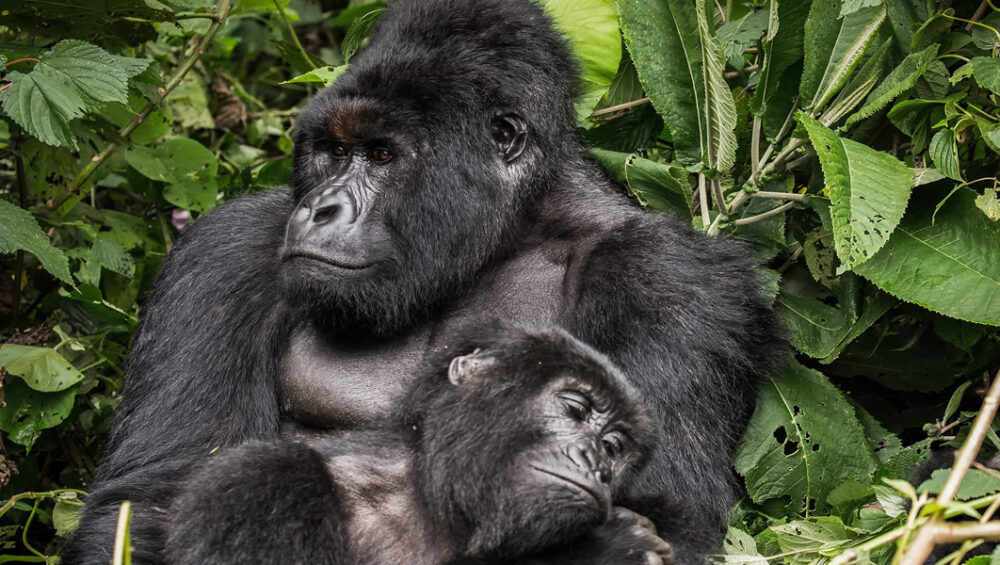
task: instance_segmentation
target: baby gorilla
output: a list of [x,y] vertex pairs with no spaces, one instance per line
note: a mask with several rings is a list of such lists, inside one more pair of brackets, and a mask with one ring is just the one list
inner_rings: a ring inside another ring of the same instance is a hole
[[653,442],[647,415],[636,394],[604,357],[559,329],[529,330],[494,322],[462,332],[470,337],[441,351],[427,364],[407,397],[407,407],[386,430],[323,435],[322,439],[249,444],[214,457],[188,480],[172,511],[167,546],[168,562],[179,565],[263,563],[344,564],[414,564],[475,563],[501,560],[505,563],[546,563],[545,550],[562,549],[553,563],[603,563],[602,538],[633,538],[638,562],[671,564],[672,549],[659,539],[648,520],[611,505],[617,490],[642,464]]

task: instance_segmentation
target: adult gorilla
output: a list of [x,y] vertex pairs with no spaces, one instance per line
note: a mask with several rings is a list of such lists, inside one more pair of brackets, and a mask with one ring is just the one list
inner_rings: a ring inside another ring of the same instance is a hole
[[188,229],[164,264],[131,353],[127,384],[95,489],[68,558],[70,563],[107,564],[110,555],[118,503],[133,500],[132,532],[136,563],[157,563],[163,544],[162,522],[179,480],[215,449],[276,435],[289,428],[358,429],[382,420],[399,402],[415,367],[449,329],[484,313],[532,325],[556,324],[610,357],[651,406],[662,445],[619,503],[652,518],[683,564],[716,547],[735,491],[729,459],[748,414],[754,383],[780,356],[775,322],[745,254],[729,243],[707,239],[669,217],[642,212],[584,158],[573,131],[572,94],[577,79],[569,48],[537,6],[526,0],[396,0],[384,13],[368,44],[337,83],[317,96],[301,114],[297,131],[293,190],[266,191],[221,206]]

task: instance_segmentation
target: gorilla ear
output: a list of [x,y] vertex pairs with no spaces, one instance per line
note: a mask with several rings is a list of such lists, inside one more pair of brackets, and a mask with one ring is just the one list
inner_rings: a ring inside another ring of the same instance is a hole
[[527,138],[527,126],[525,120],[518,114],[511,112],[498,112],[493,119],[491,130],[492,137],[505,161],[509,163],[518,158],[525,150]]
[[460,386],[467,382],[469,379],[474,378],[486,368],[495,363],[495,358],[486,354],[482,353],[480,349],[476,349],[473,353],[456,357],[452,359],[449,365],[448,373],[449,381],[456,386]]

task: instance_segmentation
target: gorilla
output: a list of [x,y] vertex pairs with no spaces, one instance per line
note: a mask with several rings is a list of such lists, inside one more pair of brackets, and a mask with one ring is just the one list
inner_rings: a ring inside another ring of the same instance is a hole
[[462,331],[466,338],[434,354],[409,390],[400,414],[385,431],[348,431],[295,442],[250,443],[214,457],[185,483],[172,510],[167,545],[168,563],[175,565],[222,565],[296,563],[371,565],[394,563],[440,564],[482,562],[525,563],[542,559],[538,551],[575,542],[573,558],[561,551],[552,563],[601,564],[613,562],[599,536],[580,537],[600,526],[625,539],[635,535],[637,552],[645,552],[647,563],[673,565],[670,545],[649,546],[641,519],[619,509],[611,521],[611,502],[626,476],[640,468],[654,441],[648,417],[635,392],[605,358],[560,330],[530,330],[506,324],[486,324]]
[[[668,215],[645,212],[590,161],[576,137],[573,104],[578,78],[571,51],[540,7],[530,0],[398,0],[390,3],[347,71],[309,103],[296,122],[293,187],[259,192],[221,205],[185,230],[161,268],[131,350],[123,396],[80,528],[65,555],[68,564],[104,565],[111,557],[119,503],[131,500],[133,560],[138,564],[162,563],[166,515],[183,479],[214,450],[297,433],[371,429],[401,406],[419,363],[456,327],[486,315],[535,326],[557,326],[608,357],[648,406],[658,440],[644,469],[616,491],[614,503],[651,519],[682,562],[692,563],[721,544],[726,515],[739,489],[729,462],[750,411],[756,383],[782,360],[784,341],[749,254],[735,244],[706,237]],[[631,544],[608,535],[606,555],[620,550],[616,563],[642,562]]]

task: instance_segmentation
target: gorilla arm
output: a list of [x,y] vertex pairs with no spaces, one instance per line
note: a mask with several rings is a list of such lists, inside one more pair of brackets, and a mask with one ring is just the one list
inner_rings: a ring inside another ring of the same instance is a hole
[[277,281],[278,253],[292,199],[287,190],[261,192],[223,205],[195,222],[180,238],[165,262],[150,297],[131,351],[122,403],[115,418],[98,479],[87,500],[85,516],[65,557],[67,564],[92,565],[110,563],[119,504],[126,499],[133,502],[132,534],[135,564],[160,562],[162,513],[191,465],[217,448],[275,434],[279,420],[273,378],[282,342]]
[[693,556],[717,550],[724,532],[726,513],[735,500],[737,491],[730,459],[750,412],[757,382],[783,360],[784,338],[746,253],[731,242],[708,239],[666,215],[635,213],[595,245],[578,275],[576,305],[566,316],[565,327],[577,337],[608,356],[639,391],[649,406],[661,441],[646,467],[632,480],[627,498],[618,503],[651,518],[677,553],[677,563],[693,562]]

